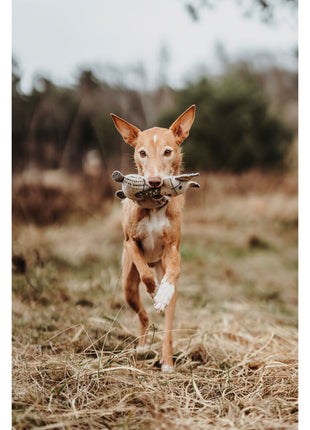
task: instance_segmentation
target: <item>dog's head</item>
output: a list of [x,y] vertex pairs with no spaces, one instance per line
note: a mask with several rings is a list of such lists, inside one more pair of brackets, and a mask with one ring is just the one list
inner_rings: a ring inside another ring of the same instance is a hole
[[113,114],[111,116],[117,129],[122,136],[125,142],[133,146],[135,150],[134,157],[138,170],[139,174],[144,176],[151,187],[158,187],[162,185],[165,176],[179,174],[182,158],[180,146],[187,136],[194,120],[195,112],[195,105],[193,105],[177,118],[177,119],[168,129],[164,128],[156,127],[143,131],[119,117]]

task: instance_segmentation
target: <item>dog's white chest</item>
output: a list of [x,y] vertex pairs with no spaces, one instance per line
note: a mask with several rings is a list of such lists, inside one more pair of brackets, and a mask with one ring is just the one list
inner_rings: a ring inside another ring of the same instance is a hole
[[137,234],[140,239],[143,250],[144,255],[148,263],[153,263],[159,261],[162,255],[163,247],[163,235],[164,229],[170,225],[168,218],[166,216],[166,207],[158,211],[151,211],[149,216],[145,217],[139,222],[137,230]]

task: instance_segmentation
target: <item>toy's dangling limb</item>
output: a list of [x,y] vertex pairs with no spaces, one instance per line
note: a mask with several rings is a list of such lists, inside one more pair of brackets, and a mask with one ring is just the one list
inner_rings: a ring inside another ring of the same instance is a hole
[[201,188],[200,187],[200,186],[197,182],[193,181],[190,181],[189,183],[189,187]]
[[116,182],[118,182],[122,183],[124,179],[125,176],[120,172],[118,171],[114,171],[112,175],[112,179]]
[[116,190],[115,196],[120,199],[122,200],[126,198],[126,196],[123,191],[119,190],[117,192]]
[[181,181],[188,181],[192,179],[194,177],[199,176],[199,173],[192,173],[190,174],[183,174],[175,176],[175,179],[177,179]]

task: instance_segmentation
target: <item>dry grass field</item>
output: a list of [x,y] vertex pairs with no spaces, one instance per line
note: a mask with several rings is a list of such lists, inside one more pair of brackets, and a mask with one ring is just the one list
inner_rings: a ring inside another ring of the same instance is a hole
[[179,293],[174,329],[175,374],[163,375],[160,370],[160,346],[164,318],[154,310],[151,302],[141,287],[143,300],[150,315],[152,339],[149,353],[144,356],[136,356],[138,319],[125,302],[120,284],[121,272],[122,233],[120,226],[120,202],[115,200],[97,211],[85,211],[85,217],[71,217],[65,221],[42,224],[17,220],[13,222],[13,349],[12,353],[13,389],[13,426],[15,430],[38,429],[225,429],[252,430],[297,429],[298,412],[297,347],[297,178],[295,173],[283,175],[252,172],[240,176],[211,174],[200,177],[201,190],[189,190],[183,222],[182,252],[182,272],[178,283]]

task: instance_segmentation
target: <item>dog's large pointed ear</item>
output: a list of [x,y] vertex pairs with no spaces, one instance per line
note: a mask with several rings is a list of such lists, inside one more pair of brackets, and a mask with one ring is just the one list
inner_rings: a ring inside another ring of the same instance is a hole
[[136,141],[140,131],[138,128],[114,114],[111,113],[110,115],[113,121],[115,126],[123,138],[125,142],[129,144],[134,147],[136,146]]
[[183,114],[179,116],[175,122],[171,125],[169,129],[172,131],[176,139],[176,143],[180,145],[186,138],[188,135],[193,122],[195,117],[195,110],[196,106],[192,105],[191,107],[186,110]]

